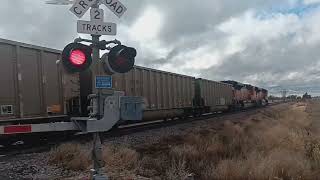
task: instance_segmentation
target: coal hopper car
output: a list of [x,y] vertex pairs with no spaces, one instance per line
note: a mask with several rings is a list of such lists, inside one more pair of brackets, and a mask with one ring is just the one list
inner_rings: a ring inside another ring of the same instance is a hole
[[200,79],[196,79],[195,88],[194,108],[197,115],[198,114],[226,111],[229,110],[231,106],[232,108],[234,95],[233,94],[233,89],[232,85],[225,83],[209,80],[198,78]]

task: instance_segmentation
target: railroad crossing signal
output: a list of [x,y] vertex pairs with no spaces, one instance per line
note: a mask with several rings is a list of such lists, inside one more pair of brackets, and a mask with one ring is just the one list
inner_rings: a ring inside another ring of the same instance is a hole
[[70,73],[82,72],[88,69],[92,62],[92,58],[91,54],[92,52],[92,48],[89,46],[83,44],[77,43],[69,43],[64,49],[62,53],[62,65],[63,63],[65,69]]
[[[112,41],[100,41],[99,39],[100,35],[116,35],[117,31],[117,27],[115,23],[105,23],[103,19],[103,10],[98,8],[100,4],[106,5],[114,14],[120,18],[125,12],[127,9],[120,1],[116,0],[76,0],[74,4],[69,10],[79,18],[81,18],[91,7],[90,16],[91,21],[86,21],[78,20],[77,25],[77,32],[82,33],[91,34],[92,40],[77,38],[74,43],[67,45],[63,51],[62,56],[62,61],[65,68],[72,73],[84,71],[90,67],[93,58],[94,65],[100,66],[103,65],[106,72],[111,72],[108,74],[119,73],[125,73],[129,71],[133,68],[137,53],[134,48],[121,45],[120,41],[116,40]],[[113,116],[113,110],[109,112],[103,109],[103,104],[105,101],[101,89],[108,88],[112,88],[112,76],[101,76],[101,72],[96,70],[98,68],[92,68],[92,76],[96,77],[95,82],[95,89],[97,89],[96,100],[91,100],[93,103],[96,102],[96,106],[97,112],[94,113],[98,121],[108,116]],[[93,152],[93,156],[94,166],[93,179],[107,180],[108,179],[101,171],[103,164],[101,151],[102,147],[99,133],[94,133]],[[106,50],[106,49],[111,50],[102,58],[103,64],[99,59],[99,50]],[[89,46],[78,43],[83,41],[93,43]],[[106,46],[111,43],[118,44],[112,48]]]
[[[114,23],[105,23],[103,18],[104,18],[104,10],[99,8],[99,3],[106,6],[119,18],[126,12],[127,8],[118,0],[76,0],[70,10],[73,14],[80,18],[91,8],[90,13],[90,17],[91,21],[78,20],[77,25],[77,32],[82,33],[94,35],[116,35],[117,31],[117,25]],[[106,49],[106,44],[103,44],[103,42],[98,40],[83,40],[88,42],[92,42],[91,47],[84,45],[79,43],[72,43],[66,46],[62,54],[62,60],[63,64],[67,71],[72,73],[81,72],[87,70],[91,64],[92,60],[91,54],[92,52],[92,47],[104,50]],[[105,54],[102,58],[103,66],[107,74],[122,73],[127,73],[133,68],[135,60],[137,53],[135,49],[131,47],[127,47],[118,43],[118,45],[112,48],[109,53]],[[98,59],[94,59],[94,61],[98,61]],[[93,57],[100,56],[98,55]],[[81,42],[81,40],[77,42]]]
[[122,73],[126,73],[130,71],[133,67],[135,62],[135,58],[137,54],[136,49],[135,49],[131,47],[127,47],[123,45],[117,45],[111,49],[109,53],[104,54],[101,59],[102,59],[104,69],[107,74]]

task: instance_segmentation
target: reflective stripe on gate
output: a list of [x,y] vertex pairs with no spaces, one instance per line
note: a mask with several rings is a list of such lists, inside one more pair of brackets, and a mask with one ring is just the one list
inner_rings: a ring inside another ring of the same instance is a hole
[[30,133],[32,132],[32,128],[31,125],[12,125],[10,126],[4,126],[3,129],[3,133],[6,134],[13,134],[26,133]]
[[19,134],[36,133],[51,132],[70,131],[81,131],[77,125],[75,123],[71,122],[59,122],[55,123],[50,123],[38,124],[18,125],[10,125],[0,126],[0,135],[6,135]]

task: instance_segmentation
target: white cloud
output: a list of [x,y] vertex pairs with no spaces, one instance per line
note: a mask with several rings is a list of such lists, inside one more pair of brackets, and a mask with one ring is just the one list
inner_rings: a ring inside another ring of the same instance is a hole
[[134,24],[129,30],[130,36],[135,39],[133,40],[140,41],[149,41],[156,40],[160,30],[161,30],[163,23],[163,18],[161,14],[156,8],[152,7],[151,7],[146,8],[146,9],[142,15]]
[[278,39],[282,36],[286,36],[291,33],[294,33],[298,31],[303,27],[300,21],[298,16],[290,14],[286,15],[281,14],[277,14],[267,19],[260,19],[255,16],[255,12],[249,11],[243,15],[239,17],[233,18],[225,22],[218,26],[218,29],[228,35],[229,43],[232,49],[237,49],[240,51],[244,47],[250,42],[254,40],[262,43],[266,43],[272,40]]
[[318,3],[320,3],[320,0],[304,0],[304,3],[308,5]]
[[161,29],[162,29],[163,23],[163,17],[161,13],[154,7],[147,7],[145,11],[143,13],[131,27],[128,27],[127,31],[129,36],[127,37],[132,41],[138,43],[139,43],[140,51],[141,52],[145,53],[139,57],[149,58],[151,62],[154,59],[151,59],[151,58],[155,58],[155,59],[163,57],[167,54],[169,50],[165,47],[162,46],[161,41],[157,38]]

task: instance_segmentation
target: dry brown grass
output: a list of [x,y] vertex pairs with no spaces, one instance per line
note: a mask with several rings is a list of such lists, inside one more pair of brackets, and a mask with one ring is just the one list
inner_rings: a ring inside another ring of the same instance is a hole
[[[316,119],[312,119],[306,111],[306,104],[297,104],[299,105],[285,106],[263,110],[256,115],[249,117],[246,121],[239,123],[235,123],[228,121],[224,123],[224,126],[218,133],[214,131],[206,131],[206,133],[196,131],[184,137],[182,143],[171,147],[169,151],[168,164],[175,162],[187,162],[181,167],[181,171],[195,173],[197,179],[316,179],[317,170],[320,168],[319,163],[320,142],[316,137],[311,135],[310,128]],[[178,173],[175,169],[170,177]],[[167,177],[163,176],[164,179],[168,178],[168,173],[165,173]]]
[[[105,171],[110,175],[112,179],[127,179],[131,176],[135,176],[134,173],[139,166],[138,160],[140,155],[134,150],[126,147],[109,145],[103,148],[103,158],[106,163]],[[83,145],[72,143],[66,143],[68,144],[63,144],[51,150],[50,155],[49,163],[55,165],[62,167],[65,169],[76,171],[87,171],[92,168],[91,151],[91,146],[87,145]]]
[[[317,179],[320,175],[320,103],[301,103],[293,105],[282,105],[262,110],[258,113],[240,122],[236,122],[226,121],[218,131],[209,124],[203,129],[196,128],[185,136],[178,136],[168,137],[155,144],[146,144],[139,147],[133,147],[109,146],[104,148],[104,158],[107,165],[106,170],[115,179],[135,179],[136,175],[147,177],[154,179],[188,179],[192,175],[196,179],[202,179],[206,180],[217,179],[289,179]],[[88,168],[90,163],[88,151],[83,151],[79,145],[71,144],[67,144],[54,149],[52,152],[51,162],[67,168],[76,170]]]
[[139,155],[136,151],[126,147],[122,147],[108,146],[109,147],[105,147],[103,153],[103,157],[109,167],[115,167],[120,170],[127,170],[134,169],[136,166],[138,162]]
[[63,144],[51,150],[50,155],[49,163],[54,164],[56,164],[70,170],[76,170],[80,171],[81,170],[85,170],[91,165],[90,154],[87,148],[79,144],[73,143],[66,143],[68,144]]

